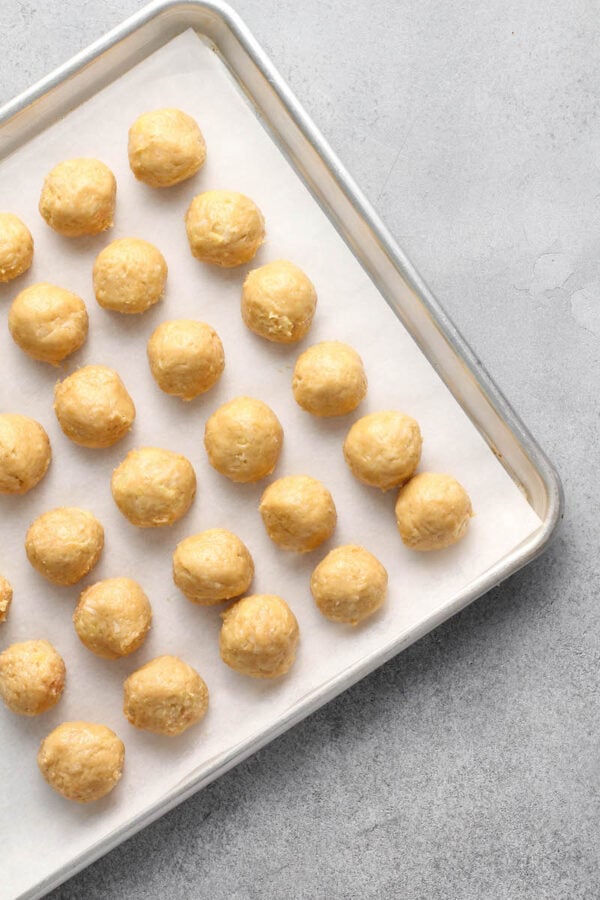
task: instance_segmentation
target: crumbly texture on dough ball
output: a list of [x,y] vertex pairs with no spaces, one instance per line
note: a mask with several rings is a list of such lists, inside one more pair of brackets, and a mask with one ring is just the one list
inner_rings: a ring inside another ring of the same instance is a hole
[[267,487],[261,499],[259,509],[267,532],[272,541],[283,549],[305,552],[313,550],[330,538],[334,531],[337,520],[336,508],[332,496],[326,487],[315,478],[303,475],[282,477]]
[[50,171],[44,182],[39,203],[39,211],[49,226],[62,235],[72,237],[97,234],[113,226],[116,195],[116,180],[111,170],[101,161],[90,158],[77,158],[61,162]]
[[92,513],[79,508],[69,507],[61,507],[49,511],[39,516],[28,529],[25,540],[25,549],[30,563],[37,571],[54,584],[65,586],[73,585],[87,575],[99,561],[104,544],[104,531],[102,526]]
[[209,701],[209,693],[206,684],[194,668],[175,656],[165,655],[153,660],[131,674],[124,683],[124,713],[131,724],[140,729],[169,736],[177,736],[202,719],[207,712]]
[[216,331],[209,325],[199,321],[181,319],[165,322],[158,326],[148,341],[147,352],[152,375],[160,389],[168,394],[176,396],[188,401],[206,392],[215,385],[221,376],[225,363],[223,345]]
[[56,365],[82,346],[86,339],[88,331],[88,315],[84,301],[77,295],[65,289],[46,283],[39,283],[26,288],[17,295],[9,310],[8,324],[13,340],[27,355],[34,359]]
[[397,411],[382,411],[367,415],[355,422],[348,433],[343,446],[344,456],[349,467],[357,479],[366,484],[385,491],[403,484],[413,475],[420,461],[422,445],[422,437],[418,423],[411,417]]
[[96,655],[106,659],[115,659],[131,654],[142,645],[151,626],[152,610],[148,598],[138,583],[130,578],[118,577],[101,581],[89,587],[83,591],[73,615],[75,629],[81,642]]
[[376,557],[359,545],[345,545],[336,548],[329,553],[315,569],[312,575],[310,585],[312,594],[321,613],[331,621],[356,625],[377,611],[383,605],[387,592],[388,578],[386,570]]
[[136,178],[152,187],[159,188],[175,185],[193,176],[204,164],[206,157],[206,146],[204,138],[197,123],[192,117],[180,110],[173,108],[165,108],[142,114],[137,118],[129,130],[128,153],[131,170]]
[[97,303],[104,308],[126,314],[138,314],[144,312],[159,301],[164,293],[168,271],[167,263],[161,252],[152,244],[139,238],[122,238],[112,242],[100,252],[95,261],[93,269],[93,286]]
[[105,448],[113,445],[123,438],[131,429],[136,413],[134,404],[117,372],[105,366],[91,365],[79,369],[56,385],[54,395],[54,409],[62,430],[67,437],[77,444],[89,448]]
[[0,283],[6,283],[18,277],[29,269],[33,261],[34,245],[33,239],[29,230],[19,217],[9,212],[0,212]]
[[9,646],[0,656],[0,696],[8,708],[16,713],[27,716],[33,716],[47,711],[59,701],[65,686],[66,669],[63,659],[51,644],[46,640],[31,640]]
[[240,673],[257,678],[276,678],[288,672],[294,662],[299,638],[299,628],[295,616],[285,601],[277,595],[251,595],[236,602],[222,614],[223,622],[220,635],[220,654],[226,664]]
[[287,260],[277,260],[251,271],[246,278],[243,287],[241,305],[242,318],[247,327],[254,333],[271,341],[282,343],[293,343],[302,339],[310,329],[316,308],[317,295],[313,284],[302,270]]
[[244,543],[232,532],[217,527],[188,537],[179,543],[173,555],[173,580],[189,601],[200,605],[209,606],[239,596],[249,588],[254,575],[254,565],[252,557]]
[[367,380],[362,360],[356,351],[348,345],[338,341],[325,341],[312,346],[302,353],[296,363],[293,374],[292,387],[296,402],[305,410],[316,416],[329,417],[346,415],[355,409],[363,399],[367,390]]
[[11,584],[7,579],[0,575],[0,623],[4,622],[7,618],[9,610],[13,597],[13,590]]
[[250,261],[255,255],[265,239],[265,225],[262,213],[251,199],[240,193],[229,191],[208,191],[194,197],[186,213],[185,222],[189,244],[193,256],[202,261],[227,268],[241,265]]
[[24,494],[36,486],[46,473],[51,460],[51,448],[47,433],[37,421],[19,414],[0,414],[0,494]]
[[283,429],[274,412],[262,401],[248,397],[239,397],[219,407],[206,422],[204,441],[210,464],[219,472],[235,482],[242,483],[256,482],[273,471],[279,458],[283,441]]
[[397,524],[403,543],[409,548],[420,551],[430,551],[446,548],[458,542],[466,533],[473,513],[470,497],[461,484],[451,475],[439,473],[423,472],[413,477],[400,491],[395,509]]
[[122,462],[113,472],[111,483],[113,497],[122,514],[134,525],[144,528],[167,526],[176,522],[189,510],[196,492],[196,477],[192,465],[185,456],[168,450],[147,447],[130,451]]
[[67,799],[83,803],[100,799],[113,789],[122,775],[125,753],[124,744],[113,731],[104,725],[79,721],[63,723],[56,728],[42,741],[37,759],[41,774],[52,788]]

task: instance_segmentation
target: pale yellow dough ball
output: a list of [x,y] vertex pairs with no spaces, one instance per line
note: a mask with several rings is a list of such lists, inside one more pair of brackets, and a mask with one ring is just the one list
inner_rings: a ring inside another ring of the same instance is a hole
[[98,656],[107,659],[115,659],[131,654],[142,645],[151,626],[152,610],[148,598],[138,583],[130,578],[118,577],[104,580],[89,587],[82,592],[73,616],[74,627],[80,640],[89,650]]
[[397,524],[403,543],[409,548],[420,551],[431,551],[446,548],[458,542],[466,533],[473,513],[470,497],[461,484],[453,477],[447,474],[424,472],[413,477],[400,491],[395,509]]
[[337,341],[325,341],[312,346],[302,353],[296,363],[293,374],[292,387],[296,402],[306,411],[318,417],[329,417],[346,415],[355,409],[363,399],[367,390],[367,379],[362,361],[358,353],[347,344]]
[[194,668],[175,656],[165,655],[153,660],[131,674],[124,683],[124,713],[131,724],[140,729],[169,736],[177,736],[202,719],[208,710],[209,694],[206,684]]
[[264,241],[265,235],[264,219],[262,213],[251,199],[240,193],[229,191],[208,191],[194,197],[186,213],[185,221],[188,239],[192,255],[201,261],[228,268],[238,266],[248,262],[253,258]]
[[13,644],[0,654],[0,696],[8,708],[15,713],[28,716],[34,716],[49,710],[59,701],[65,687],[66,669],[63,659],[47,640],[31,640]]
[[37,518],[28,529],[25,541],[25,549],[30,563],[37,571],[54,584],[65,586],[73,585],[87,575],[99,561],[104,545],[104,531],[102,526],[92,513],[82,509],[61,507],[48,511]]
[[97,234],[113,226],[116,195],[116,180],[111,170],[99,160],[90,158],[77,158],[61,162],[50,171],[44,182],[39,203],[39,211],[49,226],[62,235],[72,237]]
[[256,482],[273,471],[279,458],[283,441],[283,429],[274,412],[262,401],[248,397],[239,397],[219,407],[206,422],[204,441],[210,464],[220,473],[235,482],[242,483]]
[[275,678],[287,673],[294,663],[299,636],[299,628],[295,616],[285,601],[278,595],[249,595],[237,601],[222,614],[223,623],[220,635],[220,654],[224,662],[233,669],[242,674],[258,678]]
[[172,108],[165,108],[142,114],[137,118],[129,130],[128,153],[131,170],[136,178],[152,187],[159,188],[175,185],[193,176],[204,164],[206,157],[206,145],[202,134],[196,122],[192,117],[180,110]]
[[93,284],[96,300],[101,307],[126,314],[136,314],[143,313],[160,300],[164,293],[168,271],[167,264],[161,252],[152,244],[144,240],[135,238],[122,238],[112,242],[99,253],[93,266]]
[[46,473],[51,460],[51,448],[47,433],[41,425],[33,419],[17,414],[0,414],[0,494],[24,494],[36,486]]
[[147,353],[152,374],[159,388],[166,393],[188,401],[210,390],[220,378],[224,368],[225,360],[222,342],[214,329],[202,322],[191,320],[175,320],[166,322],[158,326],[149,339],[147,347]]
[[113,445],[123,438],[131,429],[136,413],[134,404],[117,372],[105,366],[91,365],[79,369],[56,385],[54,395],[54,409],[61,428],[65,435],[78,445],[90,448],[105,448]]
[[386,570],[376,557],[359,545],[345,545],[336,548],[329,553],[314,570],[311,579],[310,587],[317,606],[322,614],[331,621],[355,625],[372,615],[381,607],[386,598],[388,579]]
[[13,590],[11,584],[7,579],[0,575],[0,623],[4,622],[7,618],[10,607],[13,597]]
[[19,217],[9,212],[0,212],[0,283],[6,283],[20,276],[29,269],[33,261],[34,245],[33,239],[29,230]]
[[323,484],[315,478],[303,475],[282,477],[267,487],[261,498],[259,510],[268,534],[272,541],[283,549],[305,552],[313,550],[330,538],[334,531],[337,520],[336,508],[331,494]]
[[196,492],[196,477],[192,465],[185,456],[168,450],[147,447],[130,451],[123,461],[113,472],[111,483],[113,497],[122,514],[134,525],[144,528],[168,526],[174,524],[189,510]]
[[343,446],[343,450],[346,462],[357,479],[368,485],[379,488],[383,491],[402,485],[413,475],[420,461],[422,444],[422,437],[418,423],[411,417],[397,411],[382,411],[367,415],[355,422],[348,433]]
[[77,295],[65,289],[46,283],[39,283],[26,288],[17,295],[9,310],[8,324],[13,340],[31,358],[57,365],[69,355],[81,347],[86,339],[88,331],[88,315],[84,301]]
[[241,308],[243,321],[252,332],[273,342],[286,343],[293,343],[302,339],[310,329],[316,308],[317,296],[314,286],[302,270],[287,260],[277,260],[252,271],[247,276],[243,286]]
[[189,537],[179,543],[173,555],[173,580],[189,601],[202,605],[209,606],[239,596],[249,588],[254,575],[254,565],[252,557],[244,543],[233,533],[224,529],[214,528]]
[[125,753],[124,744],[113,731],[104,725],[79,721],[63,723],[53,730],[42,742],[38,753],[37,762],[42,775],[52,788],[67,799],[83,803],[97,800],[109,793],[116,786],[122,775]]

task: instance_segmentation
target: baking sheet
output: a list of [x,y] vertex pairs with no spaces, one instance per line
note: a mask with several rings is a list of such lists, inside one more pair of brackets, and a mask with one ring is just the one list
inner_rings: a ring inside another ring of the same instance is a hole
[[[15,597],[8,623],[0,627],[0,647],[28,638],[47,637],[65,657],[69,677],[64,697],[54,710],[29,721],[0,708],[0,897],[14,897],[26,891],[136,817],[250,737],[269,730],[307,696],[325,686],[337,674],[410,633],[447,606],[474,580],[540,526],[540,521],[256,119],[216,54],[191,30],[177,37],[128,73],[0,164],[0,207],[20,214],[33,231],[37,252],[32,270],[16,284],[0,287],[0,411],[20,411],[39,419],[50,435],[55,457],[47,478],[26,497],[0,497],[0,571],[13,583]],[[300,623],[301,641],[297,662],[288,677],[272,684],[246,679],[223,666],[218,655],[219,610],[191,606],[172,585],[170,557],[177,542],[188,534],[216,526],[232,528],[247,543],[257,563],[253,591],[276,592],[287,598]],[[303,472],[321,478],[334,494],[340,521],[333,541],[306,557],[280,552],[267,539],[256,507],[265,485],[234,485],[214,472],[207,463],[202,442],[204,421],[219,404],[243,392],[267,400],[279,416],[287,437],[275,476]],[[431,556],[411,553],[402,546],[393,521],[394,492],[383,495],[354,481],[344,463],[340,446],[347,429],[358,416],[380,408],[399,408],[418,418],[425,438],[421,468],[451,472],[469,489],[476,513],[468,537],[458,546]],[[70,618],[82,585],[63,589],[48,584],[28,566],[23,547],[24,533],[34,517],[58,504],[89,507],[106,526],[104,558],[85,583],[124,574],[139,579],[153,603],[154,627],[144,647],[128,659],[111,663],[96,658],[78,642]],[[54,795],[38,773],[35,758],[39,741],[56,725],[71,718],[105,722],[124,739],[127,750],[125,774],[118,788],[104,800],[85,808]],[[110,495],[110,472],[132,447],[154,444],[179,451],[190,457],[198,476],[199,493],[190,513],[172,529],[137,530],[119,515]],[[132,670],[162,652],[177,654],[200,670],[212,694],[207,719],[178,739],[169,739],[134,731],[121,714],[121,684]],[[74,446],[62,435],[51,410],[54,381],[88,362],[110,365],[118,370],[137,405],[138,415],[132,434],[114,448],[95,452]],[[317,286],[320,302],[312,331],[299,348],[270,345],[245,330],[239,314],[240,287],[248,268],[284,256],[303,267]],[[11,341],[5,322],[10,299],[26,285],[44,279],[76,291],[87,301],[91,323],[89,342],[58,370],[27,359]],[[208,188],[238,189],[255,199],[267,218],[267,241],[252,265],[222,272],[193,260],[186,244],[183,216],[192,195]],[[114,170],[119,184],[115,226],[109,234],[76,240],[64,239],[47,229],[36,210],[44,174],[61,159],[81,155],[98,156]],[[127,164],[127,128],[139,113],[160,106],[179,106],[199,120],[208,145],[208,162],[194,180],[158,193],[134,181]],[[145,342],[159,321],[192,316],[213,324],[225,342],[226,370],[218,387],[186,406],[158,391],[146,363]],[[326,622],[315,609],[308,588],[310,572],[331,546],[349,541],[363,544],[380,558],[390,574],[390,597],[383,611],[355,630]],[[369,395],[356,413],[340,420],[315,421],[294,404],[290,384],[295,357],[305,346],[322,339],[345,339],[362,353],[369,379]],[[94,256],[112,239],[128,235],[146,238],[160,246],[170,266],[166,299],[142,317],[123,317],[98,308],[90,286]]]

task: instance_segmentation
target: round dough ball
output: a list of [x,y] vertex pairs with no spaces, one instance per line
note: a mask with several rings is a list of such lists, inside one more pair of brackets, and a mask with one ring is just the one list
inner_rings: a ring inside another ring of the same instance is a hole
[[293,343],[302,339],[310,329],[316,308],[317,296],[313,284],[302,270],[287,260],[277,260],[252,271],[247,276],[243,286],[241,308],[243,321],[252,332],[273,342],[284,343]]
[[215,385],[221,376],[225,363],[223,346],[217,332],[204,322],[183,319],[165,322],[158,326],[148,341],[147,352],[152,374],[159,388],[167,394],[174,395],[188,401],[206,392]]
[[110,368],[98,365],[90,365],[79,369],[56,385],[54,395],[54,409],[62,430],[67,437],[77,444],[88,448],[107,448],[121,440],[131,429],[136,413],[134,404],[117,372]]
[[192,177],[204,164],[206,157],[206,145],[202,134],[196,122],[192,117],[178,109],[167,108],[145,113],[138,117],[129,130],[128,149],[129,163],[135,178],[155,188],[172,186]]
[[11,584],[7,579],[0,575],[0,623],[6,620],[13,597],[13,590]]
[[229,191],[208,191],[194,197],[186,213],[185,221],[188,239],[192,255],[201,261],[228,268],[238,266],[248,262],[253,258],[264,241],[265,235],[264,219],[261,212],[251,199],[240,193]]
[[0,212],[0,283],[6,283],[18,277],[29,269],[33,261],[34,243],[31,233],[19,217],[9,212]]
[[413,475],[420,461],[422,444],[422,437],[418,423],[413,418],[397,411],[383,411],[370,414],[356,421],[347,434],[343,447],[345,459],[355,477],[365,484],[379,488],[383,491],[402,485]]
[[95,261],[93,269],[93,284],[96,300],[101,307],[126,314],[136,314],[143,313],[160,300],[164,293],[168,271],[167,264],[161,252],[152,244],[144,240],[135,238],[122,238],[112,242],[100,252]]
[[98,234],[113,226],[116,195],[116,179],[111,170],[99,160],[88,158],[77,158],[61,162],[50,171],[44,182],[39,203],[39,211],[49,226],[62,235],[72,237]]
[[167,526],[173,524],[185,515],[192,503],[196,492],[196,477],[193,467],[186,457],[173,451],[147,447],[130,451],[122,462],[113,472],[111,483],[113,497],[122,514],[134,525],[144,528]]
[[261,499],[259,509],[267,532],[272,541],[283,549],[305,552],[313,550],[330,538],[335,529],[337,518],[336,508],[331,494],[321,482],[314,478],[304,475],[282,477],[267,487]]
[[47,711],[59,701],[65,686],[66,669],[63,659],[47,640],[31,640],[13,644],[0,654],[0,696],[8,708],[14,712],[22,715],[33,716]]
[[36,486],[46,473],[51,460],[51,449],[47,433],[37,421],[19,414],[8,414],[0,414],[0,494],[24,494]]
[[336,548],[329,553],[314,570],[310,585],[312,594],[321,613],[332,621],[356,625],[377,611],[383,605],[387,592],[388,578],[386,570],[376,557],[359,545],[345,545]]
[[81,642],[96,655],[106,659],[115,659],[131,654],[142,645],[151,626],[152,610],[148,598],[138,583],[130,578],[118,577],[101,581],[89,587],[82,592],[73,616],[75,629]]
[[42,775],[51,787],[60,794],[70,800],[85,803],[100,799],[113,789],[122,775],[125,753],[124,744],[113,731],[104,725],[79,721],[63,723],[52,731],[42,742],[38,753],[37,762]]
[[205,606],[213,605],[240,595],[248,589],[254,576],[254,565],[252,557],[244,543],[233,533],[224,529],[215,528],[188,537],[179,543],[173,555],[173,580],[190,602]]
[[446,548],[456,543],[466,534],[473,512],[469,495],[459,482],[450,475],[437,473],[424,472],[413,477],[400,491],[395,509],[397,524],[403,543],[409,548],[420,551],[430,551]]
[[87,575],[99,561],[104,545],[104,530],[99,521],[89,512],[83,509],[62,507],[51,510],[38,517],[28,529],[25,541],[25,548],[30,564],[41,574],[54,584],[65,586],[73,585]]
[[362,361],[357,352],[350,346],[338,341],[325,341],[312,346],[302,353],[296,363],[293,374],[292,387],[296,402],[305,410],[316,416],[329,417],[346,415],[355,409],[363,399],[367,390],[367,380]]
[[247,397],[238,397],[218,408],[206,422],[204,441],[210,464],[220,473],[235,482],[242,483],[255,482],[268,475],[274,470],[280,454],[283,441],[283,430],[279,421],[271,409],[262,401]]
[[154,659],[131,674],[124,683],[124,713],[131,724],[140,729],[169,736],[177,736],[204,717],[208,709],[209,695],[207,685],[194,668],[175,656],[165,655]]
[[88,315],[84,301],[74,293],[47,283],[39,283],[25,289],[17,295],[9,310],[8,324],[13,340],[31,358],[56,365],[82,346],[86,339],[88,331]]
[[240,673],[256,678],[275,678],[288,672],[294,662],[299,638],[299,628],[295,616],[285,601],[277,595],[251,595],[237,601],[222,614],[223,622],[220,635],[220,655],[226,664]]

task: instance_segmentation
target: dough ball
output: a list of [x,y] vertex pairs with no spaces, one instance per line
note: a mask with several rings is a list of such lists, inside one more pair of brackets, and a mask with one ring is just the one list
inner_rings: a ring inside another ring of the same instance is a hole
[[217,333],[208,325],[202,322],[184,319],[165,322],[158,326],[148,341],[147,350],[152,375],[160,389],[166,393],[180,397],[184,400],[190,400],[207,391],[217,383],[223,371],[225,363],[223,346]]
[[469,521],[473,514],[469,496],[460,483],[450,475],[437,473],[423,472],[413,477],[400,491],[395,509],[398,528],[403,542],[409,548],[420,551],[431,551],[445,548],[459,541],[467,532]]
[[376,557],[359,545],[344,545],[336,548],[329,553],[315,569],[312,575],[310,585],[312,594],[321,613],[331,621],[356,625],[377,611],[383,605],[387,592],[388,578],[386,570]]
[[47,433],[41,425],[33,419],[17,414],[0,414],[0,494],[23,494],[35,487],[45,474],[51,461],[51,449]]
[[89,158],[77,158],[61,162],[49,172],[44,182],[39,203],[39,211],[49,226],[62,235],[72,237],[98,234],[113,226],[116,195],[116,181],[113,173],[105,164],[98,160]]
[[332,495],[321,482],[314,478],[304,475],[281,477],[266,488],[261,499],[259,509],[267,532],[272,541],[283,549],[305,552],[313,550],[332,536],[338,518]]
[[204,164],[206,157],[206,145],[202,134],[195,120],[184,112],[173,108],[165,108],[146,113],[138,117],[129,130],[128,151],[130,168],[137,179],[155,188],[172,186],[192,177]]
[[173,524],[185,515],[192,503],[196,492],[196,477],[192,465],[185,456],[168,450],[147,447],[130,451],[122,462],[113,472],[111,483],[113,497],[122,514],[133,524],[143,528],[167,526]]
[[280,453],[283,440],[283,430],[279,421],[271,409],[262,401],[247,397],[239,397],[219,407],[206,423],[204,441],[210,464],[219,472],[235,482],[244,483],[255,482],[268,475],[275,469]]
[[296,402],[306,411],[316,416],[327,417],[346,415],[355,409],[363,399],[367,390],[367,380],[362,361],[357,352],[350,346],[338,341],[325,341],[312,346],[302,353],[296,363],[293,374],[292,387]]
[[82,346],[86,339],[88,331],[88,315],[84,301],[74,293],[47,283],[39,283],[24,289],[14,300],[9,311],[8,324],[13,340],[31,358],[56,365]]
[[64,723],[57,727],[42,741],[37,759],[39,768],[44,778],[53,789],[70,800],[85,803],[100,799],[113,789],[121,777],[124,763],[125,748],[123,743],[114,732],[105,725],[77,721]]
[[7,579],[0,575],[0,623],[5,621],[8,615],[8,613],[13,597],[13,591],[11,585]]
[[134,404],[117,372],[107,367],[98,365],[90,365],[79,369],[56,385],[54,395],[54,409],[62,430],[67,437],[77,444],[88,448],[105,448],[113,445],[123,438],[131,429],[136,413]]
[[224,529],[214,528],[189,537],[179,543],[173,555],[173,580],[190,602],[206,606],[213,605],[240,595],[248,589],[254,576],[254,565],[252,557],[244,543],[233,533]]
[[228,268],[238,266],[248,262],[253,258],[264,241],[265,235],[264,219],[261,212],[251,199],[240,193],[229,191],[208,191],[194,197],[186,213],[185,221],[188,239],[192,255],[201,261]]
[[355,422],[348,433],[343,446],[343,450],[346,462],[357,479],[368,485],[379,488],[384,491],[402,485],[413,475],[420,461],[422,442],[422,437],[418,423],[411,417],[396,411],[383,411],[367,415]]
[[99,521],[89,512],[82,508],[55,508],[39,516],[32,524],[26,533],[25,548],[29,561],[36,570],[54,584],[64,586],[73,585],[87,575],[99,561],[104,544],[104,530]]
[[194,668],[175,656],[165,655],[154,659],[131,674],[124,683],[124,713],[131,724],[140,729],[169,736],[175,736],[180,734],[203,718],[207,712],[209,701],[209,693],[206,684]]
[[299,341],[306,335],[312,323],[317,301],[316,291],[312,283],[302,270],[287,260],[277,260],[252,271],[247,276],[243,286],[241,308],[243,321],[252,332],[273,342],[292,343]]
[[145,593],[136,581],[125,577],[118,577],[101,581],[85,589],[82,593],[73,616],[75,629],[81,642],[96,655],[106,659],[115,659],[131,654],[143,644],[151,625],[152,617],[151,605]]
[[30,268],[33,260],[34,244],[32,236],[29,230],[17,216],[8,212],[0,212],[0,283],[6,283],[20,276]]
[[93,266],[93,284],[96,300],[101,307],[126,314],[136,314],[143,313],[160,300],[164,293],[168,271],[167,264],[161,252],[152,244],[144,240],[135,238],[122,238],[112,242],[99,253]]
[[66,669],[63,659],[47,640],[31,640],[13,644],[0,654],[0,696],[8,708],[14,712],[22,715],[33,716],[47,711],[59,701],[65,686]]
[[220,654],[226,664],[240,673],[257,678],[275,678],[288,672],[294,662],[299,638],[299,627],[293,612],[281,597],[274,595],[251,595],[237,601],[222,614],[223,622],[220,635]]

